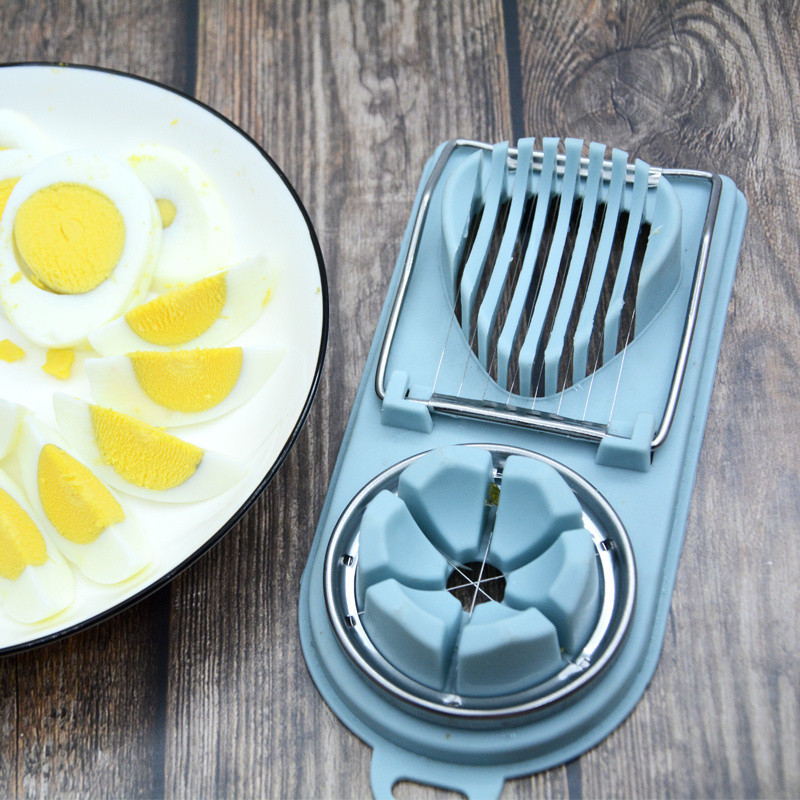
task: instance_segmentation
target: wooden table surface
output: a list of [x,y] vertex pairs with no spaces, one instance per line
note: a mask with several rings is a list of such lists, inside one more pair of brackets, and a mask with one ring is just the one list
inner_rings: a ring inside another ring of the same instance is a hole
[[[265,147],[294,184],[312,219],[324,253],[330,290],[330,339],[321,387],[303,432],[281,471],[243,521],[214,549],[167,587],[111,620],[56,644],[0,660],[0,797],[368,797],[370,750],[344,728],[319,697],[305,667],[299,643],[297,606],[300,578],[424,162],[440,141],[457,136],[492,141],[556,134],[606,142],[656,165],[714,170],[731,176],[747,197],[750,209],[663,652],[652,683],[631,716],[605,742],[572,763],[506,784],[503,797],[800,797],[800,487],[797,384],[800,362],[800,5],[789,2],[630,2],[495,0],[276,2],[9,0],[0,4],[3,61],[62,61],[125,70],[182,90],[225,114]],[[407,784],[396,787],[397,797],[428,797],[442,794]]]

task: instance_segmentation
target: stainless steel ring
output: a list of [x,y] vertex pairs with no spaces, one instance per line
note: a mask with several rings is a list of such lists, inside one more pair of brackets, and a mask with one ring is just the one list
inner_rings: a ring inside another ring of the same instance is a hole
[[425,453],[413,456],[390,467],[363,487],[344,510],[331,535],[324,565],[324,596],[331,625],[340,645],[365,676],[393,699],[419,713],[449,718],[453,722],[474,723],[515,720],[546,708],[574,694],[597,676],[615,656],[626,635],[633,612],[636,588],[636,566],[632,548],[623,524],[610,505],[595,488],[579,475],[559,462],[525,449],[497,444],[471,444],[466,446],[487,449],[492,455],[496,475],[501,477],[504,462],[511,454],[538,459],[554,467],[567,482],[582,506],[585,526],[590,530],[598,554],[602,595],[600,616],[590,639],[579,655],[551,679],[520,692],[492,697],[465,697],[436,691],[404,675],[380,654],[360,621],[355,592],[355,576],[358,564],[359,528],[364,509],[381,490],[396,491],[400,473]]

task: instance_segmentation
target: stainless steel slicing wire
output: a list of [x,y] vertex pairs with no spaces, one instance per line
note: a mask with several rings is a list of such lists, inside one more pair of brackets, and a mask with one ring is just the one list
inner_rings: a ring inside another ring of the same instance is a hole
[[[456,316],[456,310],[461,302],[461,286],[459,281],[456,287],[448,330],[435,373],[432,393],[436,394],[444,360],[446,356],[453,327],[461,327]],[[632,337],[635,321],[635,305],[627,328],[615,389],[610,402],[607,423],[611,419],[618,395],[623,371],[626,359],[625,354]],[[590,371],[590,381],[587,389],[582,420],[586,420],[594,386],[594,376],[600,364],[602,348],[597,347],[594,362]],[[492,379],[491,374],[497,363],[497,352],[496,347],[492,353],[486,372],[481,398],[485,402]],[[517,359],[508,386],[505,403],[510,406],[514,394],[513,387],[519,375],[519,364]],[[545,231],[545,237],[539,246],[544,252],[549,252],[554,235],[553,226],[549,225]],[[514,259],[510,277],[510,285],[516,286],[521,266],[521,255]],[[456,397],[462,397],[469,365],[468,354],[456,393]],[[601,203],[600,216],[595,226],[602,229],[605,224],[608,207],[608,203]],[[468,343],[470,351],[474,350],[477,336],[477,327],[470,324],[470,334]],[[542,273],[540,269],[536,277],[536,286],[532,287],[534,297],[537,297],[541,289]],[[565,378],[559,392],[560,396],[556,413],[560,411],[568,378]],[[567,367],[567,375],[571,374],[574,364],[574,349],[570,349]],[[538,369],[533,386],[538,386],[543,374],[544,366],[543,362],[538,365]],[[560,294],[563,289],[566,276],[563,271],[559,278],[560,283],[556,290]],[[535,410],[537,402],[535,392],[531,398],[531,410]],[[525,319],[525,330],[530,327],[532,311]],[[521,226],[513,234],[518,238],[524,234]],[[491,270],[494,264],[488,263],[483,268]],[[552,203],[555,197],[551,196],[547,202]],[[591,270],[598,266],[593,262]],[[604,182],[608,183],[608,178],[604,177]]]

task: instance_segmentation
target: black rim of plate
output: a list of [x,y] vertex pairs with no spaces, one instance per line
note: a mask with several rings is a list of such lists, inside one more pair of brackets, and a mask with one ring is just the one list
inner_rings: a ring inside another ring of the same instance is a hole
[[322,250],[308,212],[294,187],[272,157],[247,133],[218,111],[183,91],[151,79],[111,68],[63,62],[16,62],[0,64],[0,70],[36,67],[94,71],[109,74],[120,78],[148,84],[181,97],[211,114],[229,126],[254,148],[276,173],[287,188],[303,217],[314,249],[319,275],[322,297],[322,323],[318,356],[309,391],[297,420],[283,447],[264,477],[248,498],[218,531],[183,561],[164,575],[131,597],[77,624],[23,643],[0,649],[0,656],[8,656],[38,648],[69,637],[108,620],[137,604],[169,583],[203,556],[234,528],[264,491],[283,464],[303,429],[320,383],[327,345],[329,322],[329,298],[327,278]]

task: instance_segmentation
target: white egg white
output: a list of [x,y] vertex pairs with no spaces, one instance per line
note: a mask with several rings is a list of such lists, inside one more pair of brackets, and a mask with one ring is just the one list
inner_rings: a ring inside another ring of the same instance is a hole
[[[20,178],[10,194],[0,224],[0,294],[8,320],[30,340],[44,347],[60,348],[83,344],[88,333],[109,321],[143,298],[148,290],[161,245],[161,224],[158,210],[151,196],[126,163],[87,151],[71,151],[56,154],[35,165]],[[23,202],[40,189],[60,182],[85,184],[105,194],[119,210],[125,225],[125,242],[121,256],[110,277],[93,289],[81,294],[60,294],[39,288],[27,278],[15,245],[13,227],[16,214]]]
[[13,109],[3,108],[0,112],[0,148],[29,150],[46,155],[51,153],[54,149],[52,141],[48,135],[26,115]]
[[182,483],[169,489],[157,490],[139,486],[129,482],[104,460],[97,443],[91,417],[90,406],[85,401],[57,392],[53,397],[54,411],[59,428],[64,437],[81,459],[104,483],[130,495],[153,501],[184,503],[209,499],[225,492],[237,483],[245,474],[246,468],[243,464],[216,453],[205,450],[201,461],[194,473]]
[[211,179],[197,163],[179,151],[164,145],[151,145],[139,149],[129,158],[134,171],[156,200],[168,200],[174,205],[177,212],[173,222],[165,228],[161,252],[154,279],[154,288],[158,291],[172,289],[219,271],[227,264],[233,242],[233,229],[229,214],[222,198]]
[[242,366],[238,380],[229,394],[215,406],[206,410],[190,412],[174,410],[161,405],[149,397],[143,390],[137,380],[131,359],[127,355],[104,358],[87,359],[85,366],[93,397],[97,404],[134,416],[149,424],[159,427],[176,427],[205,421],[219,417],[237,408],[250,399],[264,386],[282,360],[285,350],[282,345],[242,347]]
[[25,491],[31,506],[57,548],[84,576],[100,584],[116,584],[131,577],[143,569],[152,560],[152,553],[143,526],[121,499],[112,493],[123,508],[125,519],[120,523],[108,527],[91,543],[81,544],[68,540],[60,534],[48,519],[39,494],[38,483],[38,466],[41,450],[47,444],[55,445],[89,468],[98,477],[90,464],[67,445],[58,433],[33,414],[29,414],[22,420],[20,437],[16,450],[19,471]]
[[7,456],[15,447],[22,418],[27,412],[24,406],[14,403],[3,398],[0,398],[0,461]]
[[11,179],[19,179],[42,160],[42,156],[26,150],[16,149],[10,149],[6,150],[0,150],[0,181],[5,181]]
[[0,577],[0,603],[5,613],[16,621],[28,624],[43,621],[62,611],[72,603],[75,593],[74,576],[69,566],[48,537],[45,526],[30,506],[23,492],[4,471],[0,468],[0,489],[9,495],[32,520],[42,535],[47,551],[47,560],[41,565],[28,564],[16,579]]
[[239,263],[224,272],[226,284],[226,299],[220,315],[205,332],[189,342],[174,346],[154,344],[141,337],[131,329],[123,315],[89,334],[89,343],[102,356],[113,356],[141,350],[154,350],[165,351],[184,347],[201,348],[221,346],[231,341],[240,333],[256,321],[263,310],[276,283],[276,275],[267,258],[261,255]]

